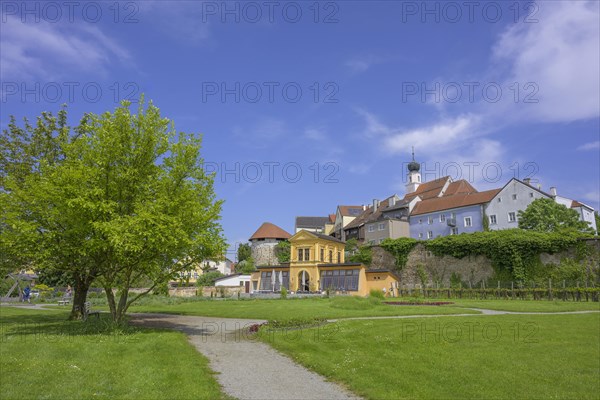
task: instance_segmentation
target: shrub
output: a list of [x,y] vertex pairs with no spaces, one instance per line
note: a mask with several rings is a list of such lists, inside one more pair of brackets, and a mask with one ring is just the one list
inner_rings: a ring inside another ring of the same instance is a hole
[[371,289],[369,295],[370,297],[379,299],[383,299],[385,298],[384,294],[381,290],[375,289]]
[[281,287],[280,298],[283,299],[287,299],[287,296],[288,292],[286,288],[285,287]]

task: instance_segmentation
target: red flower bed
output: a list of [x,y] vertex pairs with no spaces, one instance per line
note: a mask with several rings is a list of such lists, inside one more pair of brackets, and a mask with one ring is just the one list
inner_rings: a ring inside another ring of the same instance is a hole
[[401,302],[395,301],[397,302],[385,302],[385,304],[392,305],[405,305],[422,306],[420,305],[427,306],[438,306],[442,305],[455,304],[452,302]]

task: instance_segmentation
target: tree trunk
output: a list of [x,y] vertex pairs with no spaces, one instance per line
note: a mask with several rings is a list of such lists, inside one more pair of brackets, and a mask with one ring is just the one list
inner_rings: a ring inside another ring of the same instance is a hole
[[87,299],[87,294],[90,286],[93,279],[76,276],[75,279],[74,290],[73,303],[71,313],[69,317],[70,320],[78,320],[82,319],[85,307],[85,303]]
[[118,323],[120,323],[126,312],[128,308],[128,288],[125,288],[120,294],[119,302],[116,314],[114,317],[114,321]]
[[115,300],[114,292],[113,292],[111,287],[109,286],[105,286],[104,289],[106,294],[110,312],[113,319],[114,320],[115,320],[117,311]]

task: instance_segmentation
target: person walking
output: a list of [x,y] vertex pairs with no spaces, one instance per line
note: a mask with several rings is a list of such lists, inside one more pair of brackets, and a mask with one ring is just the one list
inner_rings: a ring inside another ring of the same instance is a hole
[[23,302],[27,301],[28,303],[32,302],[30,300],[31,293],[31,290],[29,286],[30,285],[27,285],[24,290],[23,293]]

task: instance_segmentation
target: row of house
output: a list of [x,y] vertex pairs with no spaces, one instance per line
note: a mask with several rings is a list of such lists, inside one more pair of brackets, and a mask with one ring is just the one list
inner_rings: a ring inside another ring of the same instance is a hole
[[[421,182],[420,165],[414,161],[408,163],[406,193],[402,199],[395,194],[383,200],[375,200],[368,206],[337,206],[335,220],[320,228],[316,225],[311,227],[311,231],[328,233],[341,240],[356,239],[359,243],[378,244],[387,238],[411,237],[424,240],[444,236],[483,231],[486,226],[491,230],[518,228],[518,211],[524,211],[530,203],[539,198],[548,198],[577,211],[582,221],[586,221],[592,229],[597,230],[593,208],[578,201],[558,195],[555,187],[550,188],[550,193],[543,191],[540,186],[535,186],[527,179],[521,180],[513,178],[500,188],[480,192],[465,180],[454,181],[448,176],[427,182]],[[296,229],[299,230],[298,221],[321,221],[315,217],[297,217]],[[331,230],[327,232],[327,226],[334,226]]]
[[[263,223],[250,238],[252,253],[257,269],[249,276],[234,276],[222,279],[222,283],[229,282],[246,286],[246,292],[278,292],[285,288],[293,292],[306,293],[330,290],[365,296],[372,290],[381,290],[392,295],[398,287],[399,279],[393,270],[373,269],[360,263],[345,262],[345,241],[353,239],[360,243],[377,244],[388,238],[410,237],[425,240],[443,236],[482,231],[487,228],[492,230],[518,228],[518,212],[526,209],[529,204],[538,198],[549,198],[578,212],[581,220],[588,222],[592,228],[596,229],[594,210],[585,204],[558,195],[554,187],[547,194],[539,187],[533,186],[529,180],[512,179],[500,188],[480,192],[465,180],[453,181],[449,176],[426,182],[421,182],[420,167],[414,159],[408,165],[408,180],[405,196],[392,195],[382,200],[373,200],[372,204],[355,206],[339,205],[335,213],[324,217],[296,217],[294,235],[269,222]],[[278,244],[285,241],[289,242],[290,252],[289,262],[279,262],[277,255]]]

